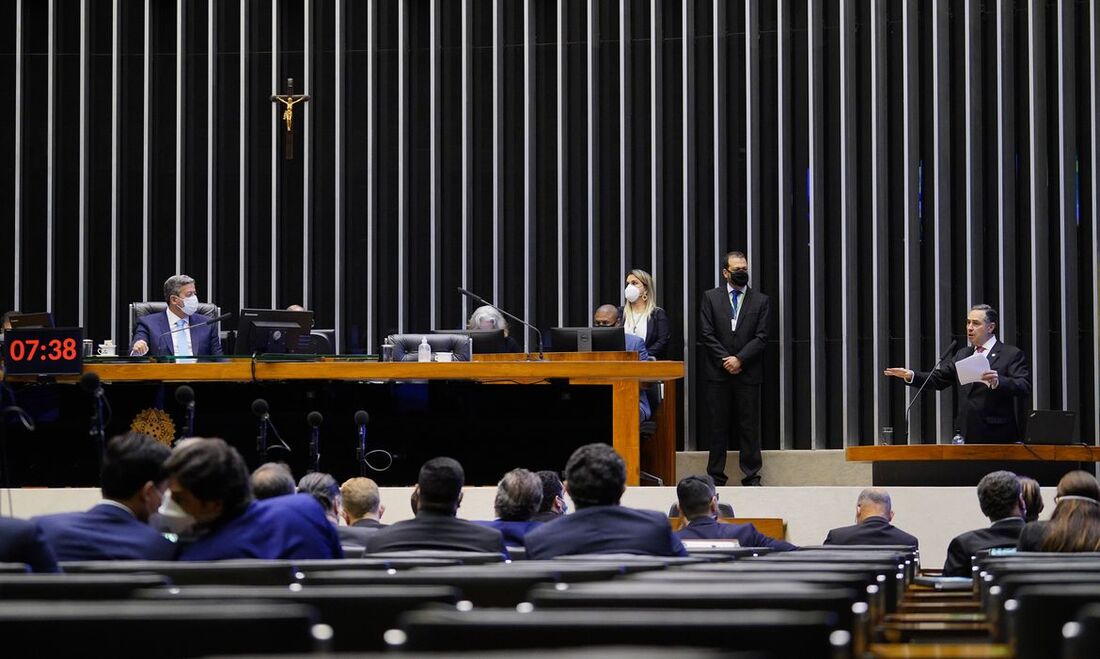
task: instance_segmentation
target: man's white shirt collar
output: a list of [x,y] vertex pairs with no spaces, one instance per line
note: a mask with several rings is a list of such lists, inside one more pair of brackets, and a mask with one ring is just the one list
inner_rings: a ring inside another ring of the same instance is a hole
[[991,335],[991,337],[980,347],[984,348],[983,354],[989,353],[993,348],[996,344],[997,340],[995,335]]
[[103,499],[96,505],[106,505],[115,507],[124,510],[132,516],[136,518],[136,517],[131,509],[125,505],[119,502],[113,500],[107,499]]
[[171,307],[168,307],[165,312],[168,320],[169,329],[177,329],[177,324],[180,320],[184,320],[189,325],[189,319],[186,315],[182,318],[175,315],[171,309]]

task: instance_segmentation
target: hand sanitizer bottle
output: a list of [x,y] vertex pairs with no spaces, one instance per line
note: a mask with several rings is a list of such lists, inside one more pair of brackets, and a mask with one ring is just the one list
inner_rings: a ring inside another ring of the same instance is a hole
[[418,347],[418,362],[432,362],[432,351],[425,335]]

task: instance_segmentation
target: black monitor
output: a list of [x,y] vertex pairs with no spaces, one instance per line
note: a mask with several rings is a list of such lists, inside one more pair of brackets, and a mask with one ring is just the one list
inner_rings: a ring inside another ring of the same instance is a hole
[[259,353],[290,354],[302,352],[302,336],[309,336],[313,323],[313,311],[293,311],[278,309],[247,309],[241,308],[234,351],[238,355],[251,355]]
[[30,313],[13,313],[8,318],[10,324],[13,329],[29,329],[50,328],[54,328],[54,321],[51,313],[47,312],[32,312]]
[[471,354],[507,353],[508,351],[504,329],[495,329],[493,330],[433,330],[432,334],[451,334],[469,336],[471,343]]
[[551,350],[561,352],[621,351],[625,351],[625,333],[623,327],[555,327],[550,329],[549,337]]

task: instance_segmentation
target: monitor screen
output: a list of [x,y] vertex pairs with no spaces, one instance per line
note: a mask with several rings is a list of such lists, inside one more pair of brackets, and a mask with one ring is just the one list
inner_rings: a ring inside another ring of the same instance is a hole
[[302,352],[302,336],[308,337],[313,324],[313,311],[291,311],[279,309],[245,309],[241,308],[234,351],[238,355],[249,355],[266,353],[281,354],[292,354]]
[[9,321],[13,329],[50,328],[54,327],[54,321],[51,313],[47,312],[35,312],[31,313],[14,313],[9,316]]
[[625,351],[625,333],[623,327],[557,327],[549,329],[550,350],[561,352]]
[[505,331],[500,328],[495,330],[433,330],[433,334],[452,334],[468,336],[471,341],[471,354],[480,354],[503,353],[508,352],[505,336]]

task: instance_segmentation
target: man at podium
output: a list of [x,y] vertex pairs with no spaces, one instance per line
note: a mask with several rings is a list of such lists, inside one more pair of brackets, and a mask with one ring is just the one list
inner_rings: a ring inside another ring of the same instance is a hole
[[[1020,440],[1015,403],[1015,399],[1030,397],[1031,387],[1029,369],[1026,356],[1019,348],[1000,342],[995,336],[999,317],[995,309],[984,303],[972,307],[968,313],[966,323],[967,345],[956,352],[951,359],[938,365],[930,372],[919,372],[904,368],[888,368],[883,372],[887,376],[901,378],[910,386],[922,387],[926,381],[929,387],[939,391],[955,384],[959,403],[955,429],[968,443],[1012,443]],[[978,355],[984,355],[988,360],[988,368],[981,373],[978,381],[960,385],[960,368],[956,364]]]

